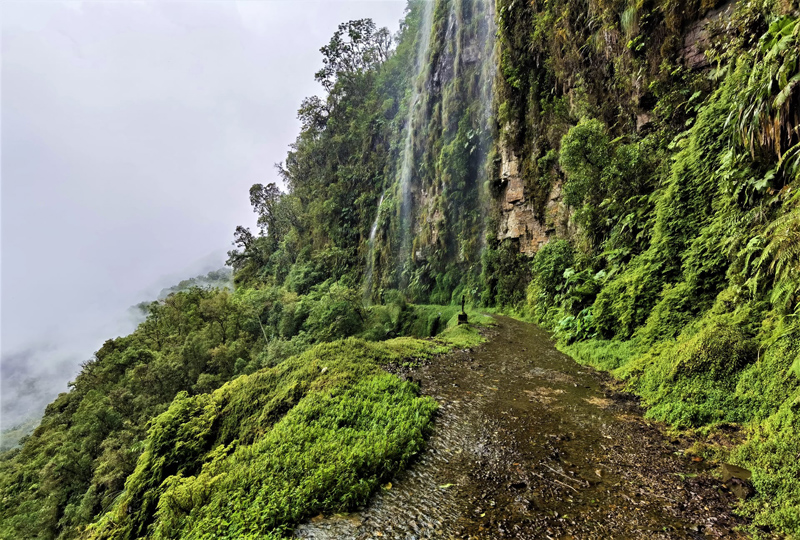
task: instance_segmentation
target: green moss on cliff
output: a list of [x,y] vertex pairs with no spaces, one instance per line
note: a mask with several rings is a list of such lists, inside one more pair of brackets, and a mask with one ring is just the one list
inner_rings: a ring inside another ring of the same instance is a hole
[[[738,4],[727,11],[707,3],[674,1],[639,5],[594,0],[521,3],[508,0],[497,3],[501,48],[498,93],[501,150],[518,158],[527,201],[547,227],[545,207],[557,182],[561,185],[561,205],[570,210],[569,223],[530,262],[526,302],[511,302],[511,308],[554,330],[563,348],[580,361],[613,372],[644,398],[650,416],[680,426],[706,429],[722,423],[739,423],[751,435],[748,441],[731,458],[753,470],[759,494],[740,508],[759,524],[800,535],[800,498],[788,479],[796,477],[796,447],[787,441],[800,439],[793,416],[799,381],[792,368],[797,361],[800,311],[797,211],[800,93],[791,81],[800,79],[800,12],[796,1]],[[506,305],[513,296],[494,288],[486,300]],[[694,24],[714,7],[721,10],[707,22]],[[496,184],[495,195],[502,196],[502,184]],[[706,56],[690,56],[703,48]]]

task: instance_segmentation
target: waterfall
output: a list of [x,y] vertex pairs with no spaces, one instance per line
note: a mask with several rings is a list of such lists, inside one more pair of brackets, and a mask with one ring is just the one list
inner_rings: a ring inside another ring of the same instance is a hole
[[371,228],[368,241],[368,256],[364,282],[364,300],[369,303],[372,290],[372,284],[374,269],[374,252],[375,240],[381,212],[381,207],[385,197],[386,191],[385,189],[380,197],[375,219]]
[[[402,262],[406,260],[409,250],[411,223],[411,192],[410,187],[414,161],[413,136],[413,126],[414,114],[421,97],[424,81],[419,80],[420,74],[424,71],[429,47],[432,21],[432,16],[435,0],[423,0],[414,67],[411,80],[412,92],[405,125],[405,135],[402,153],[402,162],[399,177],[400,207],[400,224],[402,232],[400,256],[398,260]],[[368,255],[364,283],[364,298],[368,302],[372,295],[374,268],[374,249],[381,209],[386,193],[385,188],[379,200],[375,220],[371,229],[368,244]]]
[[483,7],[483,19],[487,21],[487,26],[484,46],[482,54],[482,68],[479,76],[481,107],[481,125],[486,126],[481,135],[481,148],[485,149],[482,157],[482,165],[479,172],[478,182],[482,227],[480,242],[480,249],[481,255],[486,247],[486,227],[490,197],[488,186],[492,170],[492,165],[488,159],[491,154],[487,149],[494,139],[493,129],[494,83],[498,66],[495,12],[495,0],[477,0],[477,4]]
[[399,256],[399,261],[402,266],[406,265],[409,259],[411,246],[412,214],[411,183],[415,160],[414,151],[414,123],[415,113],[423,91],[424,81],[420,76],[425,67],[430,41],[432,15],[435,0],[425,1],[421,18],[414,74],[412,81],[412,94],[408,110],[401,168],[399,178],[400,208],[401,246]]

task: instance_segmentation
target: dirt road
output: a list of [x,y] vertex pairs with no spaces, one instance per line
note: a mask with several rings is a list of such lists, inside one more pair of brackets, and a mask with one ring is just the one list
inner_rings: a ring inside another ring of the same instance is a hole
[[365,509],[351,515],[319,517],[298,528],[296,536],[309,539],[434,538],[483,539],[591,539],[744,538],[732,530],[740,522],[730,514],[731,497],[709,473],[706,466],[682,454],[689,442],[665,436],[663,426],[644,420],[638,403],[631,396],[615,391],[609,378],[577,364],[555,349],[547,334],[534,326],[504,317],[497,317],[498,325],[489,331],[490,341],[474,351],[461,351],[439,358],[405,375],[420,382],[422,391],[441,403],[427,451],[412,466],[380,491]]

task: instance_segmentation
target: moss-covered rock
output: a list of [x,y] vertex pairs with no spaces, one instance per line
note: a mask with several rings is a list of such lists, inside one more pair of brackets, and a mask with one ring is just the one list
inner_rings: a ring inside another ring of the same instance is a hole
[[757,343],[753,340],[746,337],[739,329],[723,324],[713,324],[705,327],[691,338],[675,347],[673,352],[672,369],[670,375],[673,380],[677,379],[701,376],[717,381],[726,381],[756,359],[757,355]]

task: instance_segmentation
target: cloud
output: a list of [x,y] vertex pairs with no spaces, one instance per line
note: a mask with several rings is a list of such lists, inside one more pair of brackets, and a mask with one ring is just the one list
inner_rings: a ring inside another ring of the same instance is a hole
[[[299,127],[295,115],[302,97],[321,91],[312,76],[322,63],[318,49],[327,42],[340,21],[367,16],[396,30],[405,2],[325,2],[18,2],[4,4],[2,23],[2,261],[0,348],[3,364],[42,363],[45,375],[65,357],[71,369],[51,371],[55,385],[65,390],[68,375],[110,336],[104,322],[120,316],[157,282],[163,287],[200,273],[191,262],[228,249],[236,224],[254,225],[248,199],[249,185],[277,180],[272,164],[282,160]],[[173,283],[161,284],[162,277],[182,273]],[[3,383],[3,403],[13,389]]]

